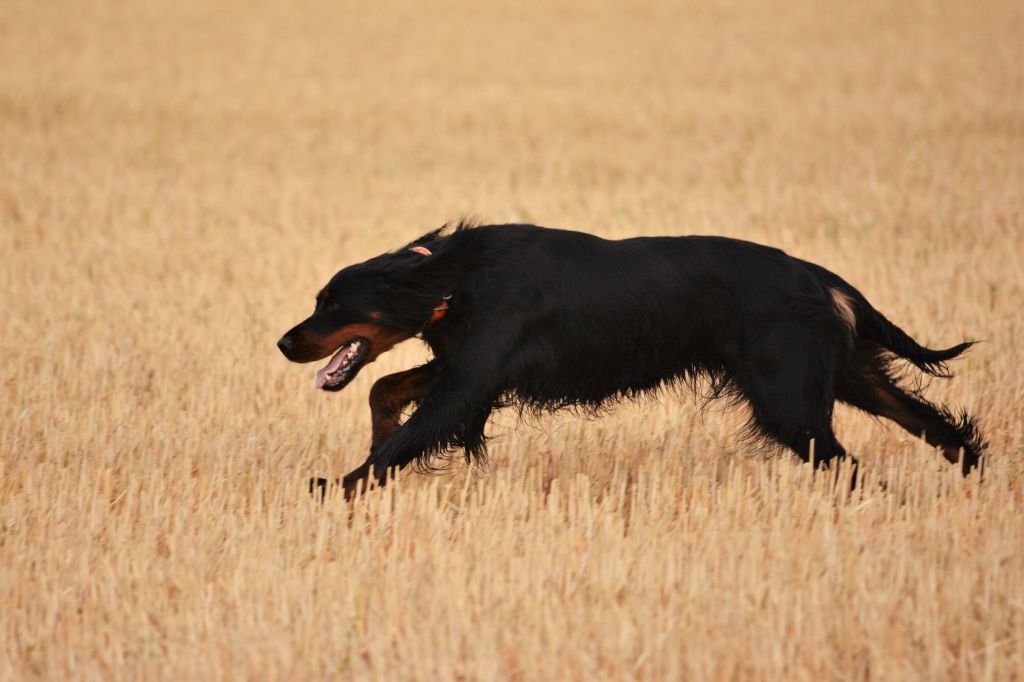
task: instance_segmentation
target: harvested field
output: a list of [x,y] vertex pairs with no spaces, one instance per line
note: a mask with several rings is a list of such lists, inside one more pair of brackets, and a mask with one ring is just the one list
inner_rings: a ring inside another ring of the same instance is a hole
[[[0,348],[0,679],[711,679],[1024,680],[1024,4],[1013,2],[456,3],[37,2],[5,0],[0,10],[0,291],[5,321]],[[928,394],[976,413],[992,446],[984,478],[963,478],[928,447],[896,428],[839,407],[838,438],[862,460],[865,486],[851,495],[782,452],[737,440],[744,412],[679,393],[615,410],[600,421],[563,414],[523,422],[510,410],[493,419],[490,466],[472,471],[456,459],[446,475],[412,475],[349,506],[336,497],[317,507],[305,491],[308,477],[345,471],[364,459],[370,431],[366,398],[372,380],[425,358],[416,341],[385,355],[336,396],[313,390],[313,366],[291,365],[274,348],[277,337],[311,310],[315,291],[341,266],[372,256],[461,215],[580,229],[611,237],[653,234],[721,234],[777,245],[841,274],[923,344],[945,347],[968,337],[985,340],[955,365],[956,379],[932,381]]]

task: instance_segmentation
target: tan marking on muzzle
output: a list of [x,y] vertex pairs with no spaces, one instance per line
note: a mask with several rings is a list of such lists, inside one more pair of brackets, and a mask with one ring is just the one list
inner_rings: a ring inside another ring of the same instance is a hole
[[836,288],[830,288],[830,294],[838,314],[840,318],[849,329],[851,333],[855,333],[856,321],[856,317],[852,300],[847,294]]
[[371,362],[398,343],[410,338],[415,334],[399,329],[376,324],[363,323],[347,325],[321,339],[318,344],[326,356],[334,352],[343,345],[359,337],[369,340],[369,353],[364,364]]

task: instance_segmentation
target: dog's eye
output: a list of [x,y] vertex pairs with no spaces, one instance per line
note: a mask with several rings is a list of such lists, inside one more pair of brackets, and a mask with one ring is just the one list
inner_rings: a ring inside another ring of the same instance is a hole
[[339,309],[340,306],[338,302],[332,300],[326,291],[322,291],[317,294],[315,302],[315,310],[333,311]]
[[325,295],[323,296],[318,296],[316,302],[316,310],[328,312],[340,310],[341,306],[339,301],[331,299]]

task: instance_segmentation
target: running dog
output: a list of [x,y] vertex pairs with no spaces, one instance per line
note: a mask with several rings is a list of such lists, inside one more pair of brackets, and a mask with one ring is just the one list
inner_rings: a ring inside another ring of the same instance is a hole
[[[708,380],[712,397],[728,397],[749,405],[751,434],[787,447],[803,460],[822,468],[847,455],[831,428],[836,400],[894,422],[934,446],[966,475],[977,466],[985,444],[973,417],[930,402],[919,391],[900,384],[899,359],[934,377],[949,377],[945,363],[973,345],[967,341],[941,351],[925,348],[876,310],[858,290],[832,272],[769,247],[725,237],[643,237],[611,241],[584,233],[526,225],[459,226],[428,232],[408,245],[339,271],[317,295],[314,313],[279,339],[278,347],[291,362],[309,362],[332,357],[316,375],[317,389],[340,392],[367,365],[400,342],[418,336],[429,346],[434,358],[424,365],[379,378],[369,393],[373,438],[368,459],[340,481],[348,498],[371,476],[383,486],[390,468],[429,462],[451,448],[463,448],[468,460],[485,456],[485,425],[493,409],[513,404],[527,410],[596,409],[618,400],[640,398],[670,384]],[[310,488],[324,492],[329,481],[314,478]],[[412,403],[418,407],[403,424],[401,411]]]

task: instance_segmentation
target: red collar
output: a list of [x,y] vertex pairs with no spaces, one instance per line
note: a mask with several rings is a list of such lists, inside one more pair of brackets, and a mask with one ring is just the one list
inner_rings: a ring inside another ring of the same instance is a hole
[[439,321],[444,318],[448,310],[449,304],[452,294],[443,297],[433,309],[426,326],[429,326]]

